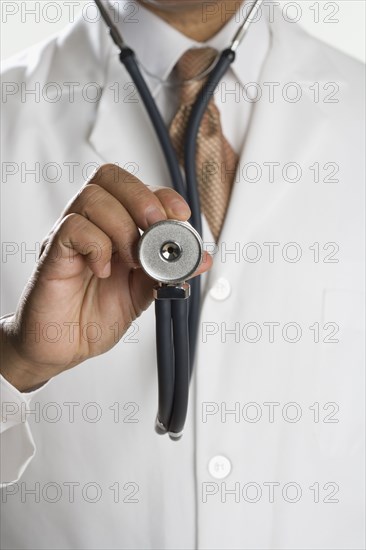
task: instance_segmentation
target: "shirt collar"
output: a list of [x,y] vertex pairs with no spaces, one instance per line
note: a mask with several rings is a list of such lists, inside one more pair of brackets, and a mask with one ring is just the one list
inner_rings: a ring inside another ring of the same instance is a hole
[[[240,13],[231,18],[227,24],[213,37],[205,43],[200,43],[190,39],[135,1],[127,0],[119,0],[118,4],[110,1],[114,8],[114,21],[119,29],[125,42],[135,51],[136,55],[150,88],[154,92],[160,87],[161,81],[167,80],[173,68],[184,52],[193,47],[199,47],[210,46],[220,51],[229,46],[233,36],[241,21]],[[257,21],[252,23],[237,51],[236,58],[231,67],[235,75],[243,86],[249,82],[257,82],[270,46],[271,36],[268,22],[263,13]],[[244,14],[243,5],[240,11]],[[131,6],[135,8],[131,13]]]

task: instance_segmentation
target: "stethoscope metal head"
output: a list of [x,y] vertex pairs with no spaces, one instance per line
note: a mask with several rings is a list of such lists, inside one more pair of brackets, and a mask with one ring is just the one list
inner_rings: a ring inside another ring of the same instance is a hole
[[152,278],[158,282],[168,285],[176,285],[185,282],[197,269],[202,261],[203,247],[202,239],[196,230],[187,222],[175,220],[165,220],[156,223],[146,230],[139,241],[138,251],[138,255],[141,266],[146,273]]

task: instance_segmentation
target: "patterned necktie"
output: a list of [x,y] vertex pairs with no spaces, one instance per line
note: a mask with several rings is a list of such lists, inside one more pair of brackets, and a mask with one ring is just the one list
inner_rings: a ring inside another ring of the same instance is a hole
[[[196,161],[197,181],[201,204],[201,209],[207,220],[212,233],[217,243],[222,228],[229,201],[238,161],[238,156],[223,135],[220,120],[220,113],[212,98],[202,119],[197,138],[197,154]],[[183,81],[180,93],[180,106],[170,126],[170,135],[180,161],[183,165],[184,134],[192,107],[207,78],[192,81],[212,64],[217,52],[213,49],[208,47],[190,49],[179,60],[175,68],[178,81]]]

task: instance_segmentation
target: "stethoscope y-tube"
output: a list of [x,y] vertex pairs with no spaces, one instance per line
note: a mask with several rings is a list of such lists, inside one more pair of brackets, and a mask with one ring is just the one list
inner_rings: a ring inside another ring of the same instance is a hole
[[[119,58],[134,82],[157,135],[169,172],[174,189],[187,201],[191,209],[190,223],[197,234],[202,236],[202,226],[200,202],[196,174],[196,152],[197,136],[201,120],[219,82],[235,58],[235,53],[263,0],[254,0],[244,20],[237,31],[229,47],[221,52],[191,111],[185,135],[184,160],[185,185],[176,152],[173,146],[166,126],[139,68],[134,52],[124,42],[122,37],[101,0],[94,0],[109,30],[112,39],[120,51]],[[178,439],[182,432],[186,416],[188,403],[189,382],[194,362],[197,339],[200,307],[200,276],[191,279],[190,297],[180,298],[159,298],[157,293],[155,297],[156,301],[157,352],[159,396],[158,400],[157,431],[164,433],[168,432],[172,439]],[[169,288],[175,286],[169,282]]]
[[187,298],[167,299],[155,299],[157,359],[159,367],[158,374],[158,411],[156,421],[156,430],[162,434],[168,432],[172,439],[179,439],[182,435],[187,413],[190,375],[189,341],[188,328],[188,295]]

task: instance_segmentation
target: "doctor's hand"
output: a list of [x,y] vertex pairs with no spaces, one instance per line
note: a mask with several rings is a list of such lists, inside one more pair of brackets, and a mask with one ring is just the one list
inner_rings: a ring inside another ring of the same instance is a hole
[[[71,201],[43,243],[42,253],[36,268],[24,291],[15,315],[3,321],[3,376],[21,391],[26,391],[37,387],[61,372],[71,368],[91,357],[101,354],[112,348],[123,335],[131,324],[152,302],[152,291],[155,283],[139,267],[137,260],[137,244],[140,236],[138,228],[145,230],[155,222],[169,218],[185,221],[190,217],[189,207],[179,194],[169,188],[149,188],[132,175],[116,166],[107,164],[100,168]],[[204,272],[211,267],[212,259],[206,254],[204,260],[196,274]]]

